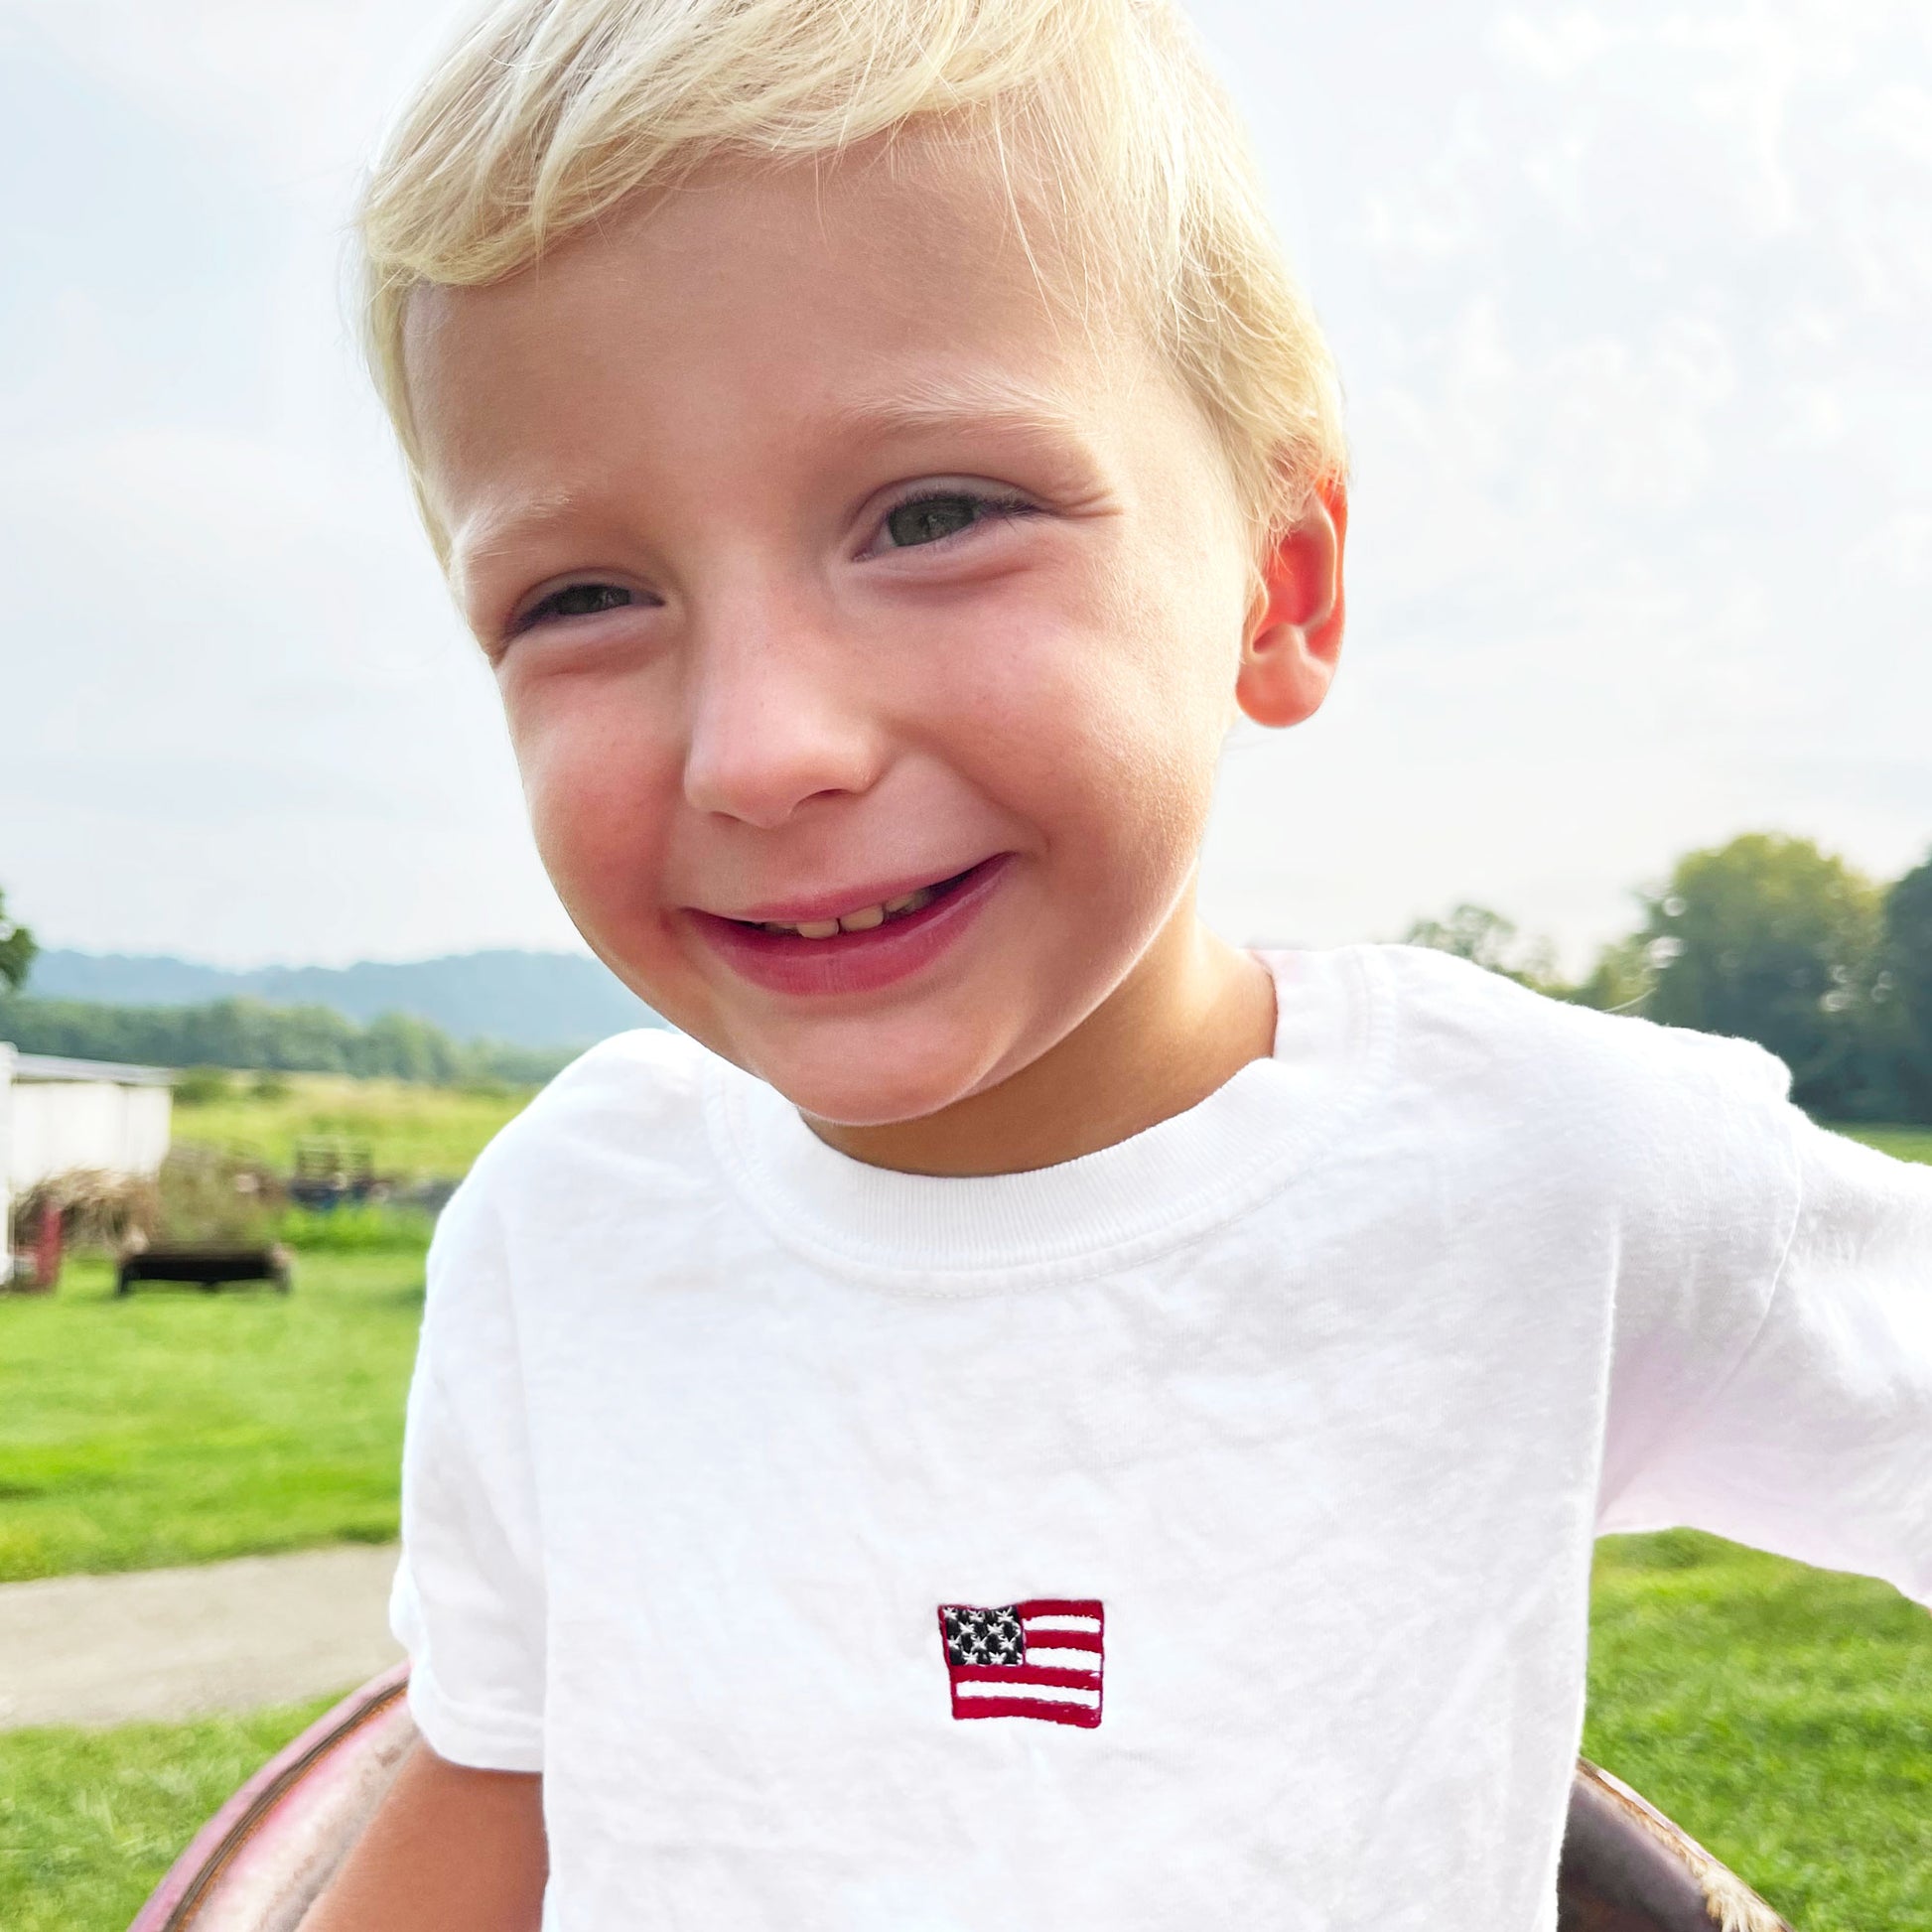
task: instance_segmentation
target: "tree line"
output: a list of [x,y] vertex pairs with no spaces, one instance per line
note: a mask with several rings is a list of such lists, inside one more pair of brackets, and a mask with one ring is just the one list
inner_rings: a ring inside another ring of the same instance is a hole
[[549,1051],[489,1041],[461,1042],[417,1017],[390,1012],[361,1027],[329,1007],[278,1007],[245,997],[180,1008],[118,1006],[15,996],[0,999],[0,1039],[10,1039],[21,1051],[185,1068],[200,1067],[381,1076],[438,1085],[483,1083],[537,1084],[549,1078],[572,1056],[567,1049]]
[[39,949],[29,929],[7,918],[4,893],[0,893],[0,1037],[24,1052],[184,1068],[322,1072],[448,1085],[476,1083],[540,1084],[572,1057],[567,1049],[533,1049],[488,1040],[457,1041],[431,1023],[410,1015],[389,1012],[362,1026],[322,1005],[279,1006],[246,997],[180,1007],[137,1007],[30,997],[20,992]]
[[1508,920],[1482,906],[1461,905],[1445,920],[1422,921],[1407,934],[1411,942],[1442,947],[1563,999],[1698,1030],[1751,1038],[1783,1058],[1792,1071],[1794,1099],[1811,1113],[1830,1120],[1932,1123],[1932,857],[1893,883],[1874,882],[1807,839],[1751,833],[1681,858],[1663,886],[1639,896],[1642,918],[1635,931],[1605,947],[1584,981],[1565,982],[1548,946],[1525,941]]
[[141,1008],[0,996],[0,1036],[24,1052],[181,1068],[332,1073],[362,1077],[387,1077],[431,1085],[537,1086],[573,1057],[568,1049],[534,1049],[492,1041],[460,1042],[414,1016],[388,1014],[362,1027],[324,1007],[278,1008],[244,998],[186,1008]]

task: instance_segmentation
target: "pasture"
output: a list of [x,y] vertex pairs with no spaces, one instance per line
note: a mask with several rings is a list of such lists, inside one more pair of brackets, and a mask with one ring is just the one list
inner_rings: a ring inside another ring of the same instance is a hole
[[395,1534],[401,1408],[419,1324],[423,1277],[421,1252],[299,1254],[293,1295],[159,1288],[116,1299],[107,1261],[73,1262],[54,1297],[0,1300],[0,1582],[65,1574],[159,1567],[344,1540],[385,1541]]
[[328,1707],[325,1701],[176,1725],[145,1724],[98,1731],[53,1729],[0,1732],[0,1923],[11,1932],[121,1932],[193,1833],[248,1775]]
[[287,1073],[264,1078],[236,1074],[210,1094],[206,1080],[192,1077],[176,1104],[173,1134],[177,1142],[216,1148],[288,1172],[298,1140],[321,1137],[367,1144],[377,1173],[414,1178],[460,1178],[489,1138],[527,1103],[534,1089],[489,1085],[439,1087],[390,1079],[361,1079],[326,1074]]
[[1900,1160],[1932,1164],[1932,1127],[1853,1127],[1840,1130]]
[[[0,1580],[147,1567],[394,1535],[402,1406],[422,1298],[421,1251],[338,1251],[301,1254],[293,1296],[156,1291],[117,1301],[105,1261],[77,1262],[57,1297],[0,1301]],[[1805,1932],[1932,1932],[1932,1617],[1878,1583],[1819,1573],[1697,1535],[1605,1540],[1596,1563],[1587,1752],[1633,1783],[1759,1886]],[[118,1932],[174,1855],[227,1792],[322,1708],[317,1704],[182,1725],[0,1733],[0,1923],[13,1932]],[[523,1097],[361,1089],[394,1084],[299,1079],[279,1098],[232,1097],[181,1112],[180,1135],[271,1149],[313,1132],[356,1133],[391,1171],[457,1173]],[[1908,1158],[1932,1160],[1932,1131],[1879,1130],[1860,1135]]]
[[[1702,1537],[1676,1534],[1605,1541],[1597,1562],[1586,1752],[1626,1778],[1744,1874],[1806,1932],[1932,1932],[1932,1617],[1879,1584],[1818,1573]],[[176,1853],[230,1789],[324,1708],[318,1703],[239,1718],[92,1732],[61,1728],[0,1734],[0,1922],[12,1932],[119,1932]]]

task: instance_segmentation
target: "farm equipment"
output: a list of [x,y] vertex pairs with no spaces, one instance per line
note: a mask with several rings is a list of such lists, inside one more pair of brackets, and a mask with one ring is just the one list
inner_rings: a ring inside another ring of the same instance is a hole
[[283,1295],[292,1288],[292,1258],[290,1250],[278,1243],[260,1247],[147,1247],[124,1252],[117,1270],[116,1295],[127,1296],[139,1282],[191,1283],[208,1292],[229,1284],[263,1281]]
[[59,1286],[65,1252],[65,1222],[63,1210],[59,1203],[50,1201],[42,1204],[33,1219],[34,1230],[30,1246],[12,1256],[12,1271],[0,1271],[0,1292],[24,1293],[51,1293]]
[[296,1142],[294,1169],[287,1190],[291,1200],[310,1209],[330,1209],[346,1201],[358,1203],[379,1195],[383,1187],[375,1172],[368,1144],[328,1137],[312,1137]]

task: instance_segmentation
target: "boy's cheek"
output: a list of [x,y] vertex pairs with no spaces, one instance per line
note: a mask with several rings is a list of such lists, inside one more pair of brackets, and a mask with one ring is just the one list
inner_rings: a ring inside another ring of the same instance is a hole
[[663,785],[667,766],[675,784],[675,750],[668,735],[653,727],[664,708],[637,679],[582,676],[514,679],[498,675],[507,730],[532,821],[564,829],[581,820],[588,829],[603,821],[616,803],[640,800]]
[[605,729],[576,735],[548,732],[513,738],[527,809],[539,854],[564,902],[578,919],[629,918],[654,909],[667,815],[676,786],[676,761],[649,744]]

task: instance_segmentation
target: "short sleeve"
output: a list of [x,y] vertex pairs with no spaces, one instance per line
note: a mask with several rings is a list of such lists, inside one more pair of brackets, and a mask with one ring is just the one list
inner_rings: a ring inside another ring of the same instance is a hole
[[545,1614],[536,1506],[516,1335],[500,1237],[477,1172],[459,1188],[439,1222],[428,1260],[425,1317],[407,1406],[402,1474],[402,1556],[391,1596],[390,1625],[411,1659],[410,1706],[418,1727],[435,1752],[452,1762],[482,1768],[536,1772],[542,1765]]
[[1667,1418],[1650,1415],[1640,1455],[1614,1440],[1618,1423],[1654,1407],[1640,1390],[1612,1390],[1610,1458],[1629,1465],[1603,1508],[1604,1530],[1696,1527],[1815,1565],[1880,1577],[1921,1602],[1932,1603],[1932,1169],[1895,1161],[1812,1123],[1794,1107],[1775,1109],[1786,1152],[1788,1206],[1753,1187],[1733,1207],[1763,1228],[1787,1229],[1761,1284],[1723,1268],[1705,1272],[1715,1305],[1694,1327],[1706,1343],[1696,1378],[1674,1389]]

